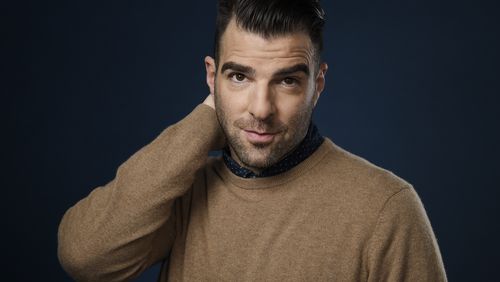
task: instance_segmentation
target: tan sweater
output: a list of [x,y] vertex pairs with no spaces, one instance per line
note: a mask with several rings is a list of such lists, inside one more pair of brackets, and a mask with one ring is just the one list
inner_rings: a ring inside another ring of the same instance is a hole
[[223,146],[224,138],[212,108],[200,104],[194,111],[181,121],[167,129],[150,144],[144,147],[119,167],[114,180],[102,187],[98,187],[66,212],[60,224],[58,254],[62,266],[76,281],[129,281],[147,268],[170,255],[169,263],[164,264],[159,281],[446,281],[444,267],[436,240],[422,204],[414,189],[407,183],[393,174],[343,150],[327,139],[313,155],[289,171],[276,176],[253,179],[240,178],[231,173],[220,158],[207,158],[209,151]]

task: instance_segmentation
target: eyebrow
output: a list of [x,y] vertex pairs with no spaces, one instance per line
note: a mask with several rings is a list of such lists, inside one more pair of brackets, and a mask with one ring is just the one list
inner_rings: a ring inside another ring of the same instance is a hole
[[255,69],[254,69],[251,67],[243,65],[233,62],[229,61],[229,62],[224,63],[221,69],[221,73],[223,73],[228,69],[243,73],[248,74],[255,74]]
[[[290,75],[299,72],[303,72],[308,77],[310,73],[310,69],[305,63],[300,63],[293,66],[285,68],[280,69],[272,75],[276,77],[281,77]],[[251,67],[243,65],[230,61],[223,64],[221,68],[221,73],[223,73],[227,70],[231,70],[243,73],[248,74],[254,75],[256,71]]]
[[274,76],[280,76],[278,77],[287,76],[298,72],[302,72],[307,76],[309,76],[310,72],[309,68],[306,64],[302,63],[289,67],[285,68],[279,70],[274,73]]

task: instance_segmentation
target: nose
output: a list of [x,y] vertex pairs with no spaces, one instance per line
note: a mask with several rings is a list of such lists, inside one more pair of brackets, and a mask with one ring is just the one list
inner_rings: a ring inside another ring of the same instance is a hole
[[248,96],[249,101],[248,102],[248,111],[255,119],[260,120],[266,120],[272,117],[275,114],[274,96],[271,90],[268,85],[262,84],[264,85],[258,85],[251,95]]

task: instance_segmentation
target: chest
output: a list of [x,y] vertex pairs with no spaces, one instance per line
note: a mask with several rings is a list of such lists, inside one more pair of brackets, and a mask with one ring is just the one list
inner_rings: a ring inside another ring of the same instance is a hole
[[220,188],[206,191],[198,195],[193,195],[185,233],[183,261],[186,268],[197,269],[196,273],[202,273],[217,280],[289,280],[336,280],[342,272],[353,276],[360,272],[367,239],[362,222],[352,217],[352,212],[319,194],[305,194],[292,191],[288,193],[281,191],[236,191],[225,188]]

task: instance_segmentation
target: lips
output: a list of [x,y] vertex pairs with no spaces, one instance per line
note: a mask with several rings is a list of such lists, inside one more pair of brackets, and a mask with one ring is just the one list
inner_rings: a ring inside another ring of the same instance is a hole
[[276,133],[260,132],[249,130],[243,130],[249,142],[255,144],[262,144],[271,143],[275,137]]

